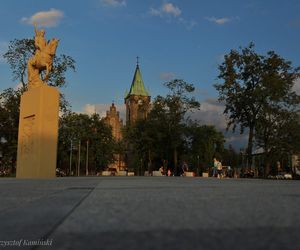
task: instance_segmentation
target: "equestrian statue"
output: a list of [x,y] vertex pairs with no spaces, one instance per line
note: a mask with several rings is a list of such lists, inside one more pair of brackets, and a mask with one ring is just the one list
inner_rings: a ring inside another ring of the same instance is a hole
[[[36,50],[34,56],[29,59],[28,64],[28,89],[31,89],[40,86],[44,84],[48,81],[49,77],[49,73],[51,72],[53,64],[53,60],[55,55],[59,40],[54,38],[47,42],[45,38],[45,29],[38,30],[37,26],[38,25],[34,24],[35,28],[35,46]],[[45,71],[45,74],[42,80],[40,73]]]

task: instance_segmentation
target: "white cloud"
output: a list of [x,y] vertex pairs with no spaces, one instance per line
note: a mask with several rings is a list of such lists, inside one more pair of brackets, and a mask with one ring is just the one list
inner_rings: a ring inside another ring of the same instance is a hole
[[7,52],[8,48],[8,43],[6,42],[0,42],[0,63],[6,62],[5,61],[3,57],[3,55]]
[[175,78],[175,73],[171,72],[161,72],[160,75],[160,79],[164,81],[169,81]]
[[54,9],[50,9],[49,11],[41,11],[36,13],[30,17],[24,17],[20,20],[24,23],[31,24],[37,23],[39,25],[46,27],[53,27],[57,26],[62,18],[63,18],[64,14],[62,11]]
[[172,15],[176,17],[181,15],[181,10],[176,6],[171,3],[165,3],[164,5],[163,3],[162,10],[162,11],[168,14]]
[[171,22],[172,20],[176,20],[176,22],[185,26],[187,30],[191,30],[193,28],[197,25],[197,22],[193,20],[188,20],[182,17],[182,10],[177,6],[172,3],[168,2],[164,2],[159,8],[155,8],[151,7],[148,13],[152,16],[158,16],[162,18],[167,19],[168,22]]
[[293,91],[295,91],[299,96],[300,94],[300,78],[299,78],[294,82]]
[[167,19],[168,22],[171,22],[172,20],[176,20],[176,22],[185,26],[187,30],[191,30],[193,28],[197,25],[197,22],[193,20],[188,20],[182,17],[182,10],[177,6],[172,3],[168,2],[164,2],[160,7],[156,8],[151,7],[148,13],[152,16],[157,16],[162,18]]
[[101,0],[101,4],[104,6],[113,7],[122,7],[127,5],[125,0]]
[[238,129],[235,133],[226,130],[227,124],[225,115],[223,114],[225,106],[216,99],[214,98],[209,98],[201,102],[200,110],[195,112],[191,114],[191,118],[196,120],[202,125],[212,125],[216,127],[220,131],[224,134],[226,141],[226,145],[232,144],[234,148],[238,150],[246,146],[248,135],[246,132],[244,134],[240,134]]
[[164,3],[162,6],[157,9],[153,8],[150,8],[150,12],[149,10],[150,15],[163,17],[164,16],[169,16],[178,17],[180,16],[182,12],[179,7],[178,7],[171,3]]
[[225,117],[223,113],[224,109],[224,105],[219,103],[217,99],[212,98],[208,99],[207,99],[203,102],[201,102],[201,109],[193,114],[193,118],[199,120],[201,124],[213,125],[217,127],[220,130],[224,131],[226,128],[226,121]]
[[233,20],[233,18],[226,17],[218,18],[217,18],[213,16],[211,17],[207,17],[206,19],[211,22],[213,22],[219,25],[224,25],[224,24],[229,22]]
[[95,113],[96,111],[96,106],[92,104],[86,104],[84,107],[84,111],[83,113],[90,115]]

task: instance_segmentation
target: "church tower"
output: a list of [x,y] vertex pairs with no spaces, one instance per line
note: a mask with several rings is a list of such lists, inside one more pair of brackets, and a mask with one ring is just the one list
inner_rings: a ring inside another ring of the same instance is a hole
[[151,97],[149,93],[145,88],[138,62],[137,60],[137,64],[132,82],[129,93],[127,93],[125,97],[126,113],[126,125],[128,125],[132,124],[137,120],[142,119],[146,119],[148,114],[150,110],[150,105]]

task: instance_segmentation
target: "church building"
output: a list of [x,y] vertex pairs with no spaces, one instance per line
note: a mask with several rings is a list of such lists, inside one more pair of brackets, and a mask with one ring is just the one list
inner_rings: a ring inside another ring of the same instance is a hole
[[120,115],[118,111],[117,112],[116,107],[113,102],[111,106],[110,105],[110,110],[106,112],[106,116],[104,119],[107,125],[108,124],[112,129],[112,134],[115,140],[120,141],[122,138],[122,133],[123,121],[124,120],[120,119]]
[[[150,105],[151,97],[149,93],[146,89],[143,81],[140,69],[138,62],[137,63],[136,68],[129,92],[125,94],[126,116],[126,125],[130,126],[136,121],[140,119],[146,119],[151,107]],[[106,123],[111,126],[112,130],[113,137],[119,142],[122,138],[122,134],[123,122],[120,118],[119,112],[116,110],[116,106],[112,103],[110,110],[106,112],[106,116],[104,119]],[[115,161],[111,164],[110,164],[109,168],[115,168],[118,172],[126,169],[131,162],[131,154],[130,149],[126,154],[126,156],[118,154],[114,155]],[[124,156],[126,159],[125,161]]]
[[151,98],[150,93],[146,90],[142,77],[138,62],[137,63],[137,64],[134,75],[131,85],[130,90],[127,94],[126,92],[125,100],[126,110],[126,125],[129,125],[133,124],[136,120],[142,119],[146,119],[148,114],[150,110],[150,104]]

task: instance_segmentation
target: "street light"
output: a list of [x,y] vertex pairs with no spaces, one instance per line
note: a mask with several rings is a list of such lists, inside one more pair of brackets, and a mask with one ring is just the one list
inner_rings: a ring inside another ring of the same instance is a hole
[[69,164],[70,166],[70,170],[69,175],[71,175],[72,171],[72,150],[73,148],[72,139],[69,141],[71,141],[70,152],[70,164]]
[[79,139],[78,150],[78,163],[77,176],[80,176],[80,152],[81,148],[80,150],[81,142]]
[[87,143],[87,147],[86,160],[86,175],[87,177],[89,173],[88,170],[88,156],[89,150],[88,152],[89,148],[89,142],[88,139],[86,143]]
[[199,155],[197,155],[197,174],[199,177],[200,172],[199,174],[199,163],[200,165],[199,160]]

